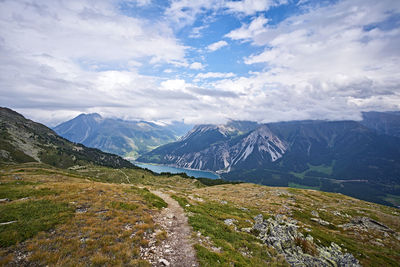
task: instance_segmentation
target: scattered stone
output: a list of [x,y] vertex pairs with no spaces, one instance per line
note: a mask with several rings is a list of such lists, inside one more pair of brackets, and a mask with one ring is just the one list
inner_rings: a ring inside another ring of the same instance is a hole
[[123,229],[126,231],[129,231],[133,229],[133,225],[129,223],[125,225]]
[[309,220],[316,222],[317,222],[321,225],[326,226],[330,225],[330,223],[319,218],[312,218]]
[[238,208],[243,211],[248,212],[249,210],[250,209],[243,207]]
[[223,200],[219,202],[222,204],[225,205],[227,204],[227,201]]
[[164,266],[169,266],[170,265],[169,261],[168,261],[165,259],[160,259],[159,262],[160,263]]
[[88,208],[84,207],[79,207],[75,210],[77,214],[78,213],[86,213],[88,210]]
[[28,200],[31,198],[29,197],[25,197],[17,200],[15,201],[23,201]]
[[343,225],[339,225],[339,227],[341,227],[346,230],[351,229],[358,229],[364,231],[372,230],[376,230],[384,232],[394,233],[394,231],[385,225],[372,219],[368,217],[356,217],[351,220],[351,222]]
[[319,217],[319,216],[318,212],[313,210],[312,212],[311,210],[311,215],[315,217]]
[[192,206],[189,204],[184,205],[187,207],[188,207]]
[[341,247],[332,242],[329,247],[320,246],[314,243],[314,238],[309,234],[305,239],[302,233],[298,231],[297,221],[282,215],[276,215],[275,217],[264,220],[261,214],[255,217],[255,222],[253,229],[259,232],[258,238],[268,245],[273,247],[280,253],[284,255],[288,263],[292,266],[337,266],[356,267],[360,266],[358,260],[351,254],[342,252]]
[[12,201],[11,200],[7,198],[2,198],[4,199],[0,199],[0,203],[4,203]]
[[14,175],[14,179],[17,180],[22,180],[22,178],[20,176],[16,175]]
[[247,228],[241,228],[242,233],[243,232],[250,233],[252,229],[251,227]]
[[342,216],[342,214],[341,213],[337,211],[333,211],[333,215],[338,216]]
[[16,222],[18,221],[8,221],[10,222],[6,222],[0,223],[0,227],[2,225],[6,225],[11,224]]
[[96,214],[100,214],[105,213],[109,211],[109,209],[103,209],[105,210],[100,210],[95,212]]
[[223,221],[225,222],[224,223],[229,226],[234,225],[235,221],[236,222],[238,221],[235,219],[227,219]]

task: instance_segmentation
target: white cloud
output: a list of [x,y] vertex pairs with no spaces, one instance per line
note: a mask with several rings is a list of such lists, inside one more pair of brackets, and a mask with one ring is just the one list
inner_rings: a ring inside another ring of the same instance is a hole
[[191,63],[189,67],[190,69],[199,70],[204,69],[204,65],[202,63],[198,62],[194,62],[192,63]]
[[207,47],[208,50],[213,52],[214,51],[215,51],[223,47],[228,45],[229,44],[225,41],[221,40],[221,41],[216,42],[209,45]]
[[190,0],[173,0],[168,8],[166,9],[165,14],[173,23],[175,26],[180,27],[193,24],[199,14],[202,14],[210,10],[217,10],[223,6],[225,0],[198,0],[194,1]]
[[226,3],[226,7],[227,7],[229,11],[234,12],[244,13],[246,15],[252,15],[260,11],[268,11],[271,7],[280,5],[288,3],[287,2],[287,0],[243,0],[241,1],[230,1]]
[[[377,110],[400,109],[400,78],[397,74],[400,67],[400,28],[388,18],[400,14],[400,1],[345,0],[323,7],[309,7],[300,15],[290,17],[275,26],[268,25],[268,18],[256,12],[262,7],[239,11],[239,6],[224,13],[240,17],[255,12],[251,22],[242,26],[226,35],[229,39],[248,42],[257,47],[257,52],[242,59],[249,66],[257,65],[257,72],[249,72],[244,76],[230,72],[204,72],[188,78],[188,73],[180,71],[179,67],[201,70],[205,68],[207,57],[201,58],[198,52],[182,45],[166,22],[162,20],[126,17],[114,5],[116,1],[71,0],[67,1],[15,1],[0,1],[0,102],[25,114],[30,118],[52,124],[84,112],[98,112],[105,116],[122,117],[128,119],[162,120],[181,119],[191,123],[222,122],[228,118],[265,121],[304,119],[351,119],[358,118],[360,110]],[[181,1],[172,2],[165,14],[178,14],[176,20],[180,26],[193,22],[197,15],[227,11],[226,2],[214,0]],[[149,68],[159,70],[164,78],[141,74]],[[201,62],[188,61],[185,54],[189,52]],[[243,71],[247,71],[245,66],[234,66]],[[175,18],[169,17],[169,24]]]
[[161,87],[167,90],[178,91],[183,91],[186,89],[186,85],[187,86],[185,81],[181,79],[177,79],[173,80],[168,80],[161,82]]
[[218,78],[231,78],[236,76],[235,74],[231,72],[227,73],[213,72],[209,72],[205,73],[200,73],[196,75],[196,79],[201,79]]
[[291,17],[275,26],[269,26],[265,17],[261,16],[254,19],[251,23],[231,32],[226,36],[233,39],[249,41],[254,45],[265,47],[264,51],[245,58],[245,64],[264,64],[265,70],[246,78],[218,81],[214,87],[225,90],[229,89],[247,95],[246,100],[254,99],[254,107],[274,115],[274,119],[308,119],[312,118],[337,119],[353,119],[358,118],[360,110],[400,109],[400,76],[394,75],[400,67],[400,30],[397,26],[391,28],[390,16],[400,13],[400,2],[394,1],[351,0],[324,7],[317,7],[304,14]]
[[233,40],[250,40],[263,33],[266,31],[266,26],[269,20],[262,15],[252,20],[250,24],[245,24],[243,25],[239,28],[232,31],[225,35],[225,37],[231,38]]
[[184,61],[185,48],[178,43],[171,30],[165,24],[155,21],[148,23],[144,20],[121,15],[111,1],[43,1],[39,4],[35,1],[5,1],[1,3],[0,20],[1,34],[5,46],[14,48],[15,53],[37,54],[45,53],[57,57],[68,57],[75,60],[81,59],[99,61],[140,59],[147,56],[154,62],[180,62]]

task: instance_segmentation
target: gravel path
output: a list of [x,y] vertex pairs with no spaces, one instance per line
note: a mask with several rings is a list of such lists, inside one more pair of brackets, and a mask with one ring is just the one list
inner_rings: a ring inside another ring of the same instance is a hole
[[173,199],[168,194],[158,191],[151,191],[156,195],[162,198],[168,205],[168,207],[163,209],[159,214],[153,217],[155,223],[161,226],[167,233],[168,238],[160,244],[151,246],[147,249],[142,251],[142,257],[150,262],[154,266],[199,266],[193,246],[193,242],[191,240],[192,230],[188,223],[187,217],[185,216],[183,208]]

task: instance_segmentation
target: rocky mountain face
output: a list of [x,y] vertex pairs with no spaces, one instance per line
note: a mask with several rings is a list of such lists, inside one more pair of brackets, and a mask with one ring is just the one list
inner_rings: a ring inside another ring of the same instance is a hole
[[183,122],[177,122],[167,125],[158,125],[154,123],[143,121],[127,121],[118,119],[104,118],[95,113],[93,114],[82,114],[73,119],[63,123],[55,127],[54,131],[65,138],[76,143],[81,143],[89,147],[97,148],[107,152],[126,157],[131,157],[135,158],[139,155],[166,143],[172,142],[189,131],[192,126],[184,124]]
[[43,162],[58,167],[66,168],[78,165],[82,165],[93,164],[112,167],[135,167],[131,163],[116,155],[105,153],[97,149],[88,148],[83,145],[71,142],[59,136],[52,130],[41,124],[32,121],[25,118],[16,112],[7,108],[0,108],[0,163],[4,163]]
[[400,191],[397,186],[400,182],[400,138],[383,134],[356,121],[295,121],[291,122],[274,123],[254,125],[246,130],[238,129],[235,124],[217,125],[203,125],[197,126],[183,138],[178,141],[158,148],[140,157],[138,161],[175,165],[181,167],[216,171],[221,173],[224,178],[231,180],[239,180],[277,186],[287,186],[304,187],[329,191],[340,192],[371,201],[387,204],[387,194],[400,195]]
[[153,156],[163,155],[163,158],[157,158],[162,163],[173,163],[181,167],[198,169],[219,170],[229,170],[233,167],[243,162],[247,162],[249,159],[258,161],[254,164],[262,164],[263,161],[271,161],[273,162],[282,157],[288,146],[286,142],[280,139],[270,131],[267,125],[257,125],[257,127],[247,128],[234,127],[241,122],[232,122],[226,125],[201,125],[197,126],[183,138],[179,141],[159,148],[140,158],[139,161],[154,161]]

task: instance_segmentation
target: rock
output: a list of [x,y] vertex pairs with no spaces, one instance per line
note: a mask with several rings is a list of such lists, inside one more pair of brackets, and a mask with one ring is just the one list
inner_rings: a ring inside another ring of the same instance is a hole
[[222,200],[222,201],[219,202],[224,205],[227,204],[227,201]]
[[251,227],[247,228],[241,228],[242,233],[243,232],[250,233],[252,229]]
[[[284,255],[288,263],[292,266],[338,266],[355,267],[360,265],[357,259],[352,255],[348,253],[343,253],[340,246],[332,242],[330,246],[328,247],[319,246],[314,243],[314,238],[309,234],[305,239],[302,233],[298,232],[297,221],[282,215],[276,215],[275,218],[270,218],[266,220],[262,220],[262,215],[258,215],[254,218],[256,222],[253,227],[253,229],[259,231],[258,238],[266,244],[275,248],[277,252]],[[317,220],[322,220],[318,218],[313,218]]]
[[84,207],[79,207],[74,211],[77,213],[86,213],[88,210],[88,208]]
[[351,222],[343,225],[338,225],[341,227],[345,229],[345,230],[353,228],[353,229],[357,229],[365,231],[372,230],[376,230],[385,232],[394,233],[394,231],[385,225],[368,217],[356,217],[351,220]]
[[321,225],[326,226],[330,225],[330,223],[319,218],[312,218],[309,220],[316,222],[317,222]]
[[186,204],[185,207],[190,207],[190,204]]
[[0,225],[6,225],[11,224],[16,222],[18,221],[8,221],[10,222],[6,222],[0,223]]
[[225,224],[229,226],[230,226],[234,225],[232,226],[236,225],[234,223],[238,221],[235,219],[225,219],[224,221],[224,225]]
[[11,200],[7,198],[2,198],[4,199],[0,199],[0,203],[4,203],[12,201]]
[[123,229],[126,231],[129,231],[133,229],[133,225],[128,223],[128,224],[125,225]]
[[315,217],[319,217],[319,216],[318,212],[313,210],[312,212],[311,210],[311,215]]
[[170,266],[169,260],[168,262],[166,259],[160,259],[159,262],[160,263],[164,266]]

